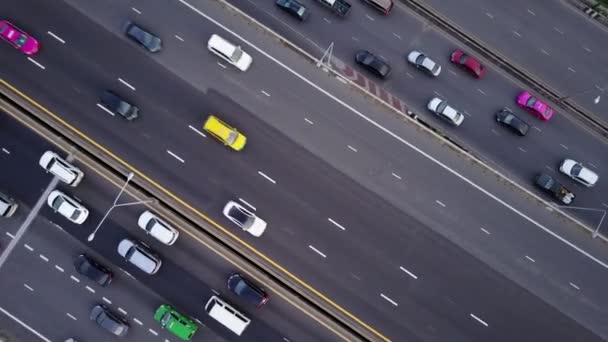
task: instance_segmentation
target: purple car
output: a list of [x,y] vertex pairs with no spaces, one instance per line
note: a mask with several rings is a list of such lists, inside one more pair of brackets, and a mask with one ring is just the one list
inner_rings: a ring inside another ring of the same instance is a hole
[[517,104],[522,107],[526,109],[536,116],[542,120],[547,121],[554,115],[554,110],[542,101],[533,96],[529,92],[525,91],[519,94],[516,99]]
[[0,37],[9,43],[17,49],[20,50],[27,55],[33,55],[37,53],[39,49],[39,43],[37,40],[6,20],[0,20]]

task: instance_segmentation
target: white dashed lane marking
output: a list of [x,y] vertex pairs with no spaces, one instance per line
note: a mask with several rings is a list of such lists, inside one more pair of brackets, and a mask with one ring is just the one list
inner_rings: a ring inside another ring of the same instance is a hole
[[90,292],[93,293],[95,293],[95,290],[89,286],[84,287]]
[[127,312],[123,309],[120,307],[119,306],[118,311],[125,315],[127,315]]
[[402,179],[402,177],[394,173],[392,173],[392,176],[400,180]]
[[307,118],[304,119],[304,120],[311,125],[315,125],[313,124],[315,123]]
[[28,57],[28,60],[40,68],[44,70],[45,68],[44,66],[32,58],[30,57]]
[[184,39],[177,35],[174,35],[175,38],[183,42],[184,42]]
[[169,150],[167,150],[168,155],[169,154],[182,163],[185,163],[185,160],[180,157],[171,151]]
[[107,303],[109,304],[113,304],[112,303],[108,298],[104,297],[102,297],[102,300]]
[[357,149],[356,149],[353,147],[349,145],[346,146],[351,150],[355,152],[358,152]]
[[190,125],[189,124],[189,128],[198,134],[204,137],[206,137],[206,135],[202,132],[195,128],[194,126]]
[[65,314],[73,320],[76,321],[77,319],[76,317],[69,313],[67,313]]
[[2,151],[7,154],[10,154],[10,151],[5,148],[2,148]]
[[133,7],[132,6],[132,10],[138,14],[139,14],[143,13],[137,9]]
[[262,90],[261,93],[268,97],[272,96],[267,92],[264,90]]
[[404,272],[408,274],[410,276],[415,279],[418,279],[418,277],[414,274],[408,270],[401,266],[400,265],[400,269]]
[[566,145],[562,144],[560,144],[561,147],[567,150],[569,149]]
[[6,232],[4,233],[12,239],[14,239],[15,236],[9,232]]
[[47,257],[42,254],[40,254],[39,257],[46,262],[50,261],[49,260]]
[[523,36],[522,35],[516,31],[512,31],[513,33],[519,37]]
[[435,202],[443,207],[446,207],[446,205],[440,201],[436,200]]
[[26,288],[30,291],[32,292],[35,290],[27,284],[23,283],[25,284],[23,284],[25,288]]
[[536,16],[535,12],[531,11],[533,10],[528,9],[527,12],[532,15],[535,16]]
[[390,303],[395,306],[398,306],[398,303],[397,303],[387,296],[382,293],[379,295],[384,299]]
[[529,260],[534,263],[536,261],[534,259],[526,255],[525,258]]
[[69,277],[74,281],[78,283],[80,282],[80,280],[74,276],[72,275]]
[[119,83],[120,82],[132,90],[135,91],[135,87],[134,87],[121,78],[118,78]]
[[547,50],[541,49],[541,53],[542,53],[546,55],[551,55],[546,51]]
[[30,251],[31,251],[35,250],[30,246],[28,244],[24,244],[24,247]]
[[105,107],[101,104],[97,103],[99,104],[96,104],[96,106],[103,110],[107,113],[111,115],[111,116],[115,116],[115,114],[111,111]]
[[339,228],[344,231],[347,229],[341,225],[331,218],[328,218],[329,223],[330,222]]
[[471,312],[470,316],[482,324],[487,327],[488,325],[487,323],[472,313]]
[[556,27],[552,28],[557,32],[561,34],[563,34],[565,33],[558,28]]
[[258,174],[263,177],[269,181],[274,184],[276,184],[276,181],[268,176],[264,173],[260,171],[258,171]]
[[61,267],[57,265],[53,266],[56,267],[54,268],[60,271],[60,272],[64,272],[64,269]]
[[314,247],[315,246],[309,245],[310,250],[311,249],[320,255],[324,258],[326,258],[326,255]]
[[573,68],[569,67],[568,66],[568,70],[574,73],[576,72]]
[[491,13],[487,12],[484,14],[489,17],[491,19],[495,18],[494,17]]
[[480,230],[484,232],[485,234],[490,235],[492,234],[487,230],[485,228],[481,227]]
[[65,40],[64,40],[52,32],[50,31],[47,32],[47,33],[58,41],[63,44],[65,44]]
[[393,33],[394,36],[399,39],[402,39],[401,36],[395,33]]
[[148,329],[148,331],[152,334],[156,336],[158,336],[158,332],[154,331],[156,330]]
[[365,16],[366,16],[369,20],[374,21],[376,20],[372,17],[366,14]]
[[570,282],[569,285],[576,289],[576,290],[580,290],[580,286],[579,288],[576,284]]
[[139,319],[135,318],[133,318],[133,321],[140,325],[144,325],[143,324]]

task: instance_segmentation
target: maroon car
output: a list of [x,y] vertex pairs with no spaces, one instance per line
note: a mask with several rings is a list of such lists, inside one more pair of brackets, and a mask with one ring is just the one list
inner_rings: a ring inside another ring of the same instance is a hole
[[455,50],[451,55],[451,62],[452,62],[461,66],[467,70],[477,78],[482,78],[485,74],[487,72],[487,68],[479,61],[473,57],[468,55],[460,50]]

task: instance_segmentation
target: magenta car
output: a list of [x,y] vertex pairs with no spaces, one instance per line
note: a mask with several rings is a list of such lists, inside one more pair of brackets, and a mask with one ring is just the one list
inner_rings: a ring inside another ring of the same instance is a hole
[[554,110],[545,103],[533,96],[529,92],[525,91],[519,94],[516,99],[517,104],[526,109],[536,116],[542,120],[547,121],[554,115]]
[[12,45],[17,49],[20,50],[27,55],[34,55],[39,49],[39,44],[37,40],[26,33],[14,25],[9,22],[4,20],[0,20],[0,37]]

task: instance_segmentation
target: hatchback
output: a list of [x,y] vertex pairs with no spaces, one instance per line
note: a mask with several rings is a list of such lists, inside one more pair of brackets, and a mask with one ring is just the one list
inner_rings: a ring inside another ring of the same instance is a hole
[[41,157],[39,161],[39,165],[48,172],[49,172],[56,176],[60,180],[65,183],[73,187],[77,186],[81,181],[84,175],[84,173],[78,168],[74,166],[70,163],[66,161],[62,158],[56,153],[52,151],[46,151]]
[[104,287],[110,284],[113,278],[112,272],[107,268],[96,261],[92,258],[84,254],[80,254],[74,261],[74,265],[77,272],[83,275]]
[[144,211],[139,217],[138,222],[138,226],[143,229],[146,233],[150,235],[162,243],[166,245],[173,245],[179,236],[179,232],[174,228],[149,211]]
[[529,92],[525,91],[519,94],[516,99],[517,104],[522,107],[526,109],[537,117],[542,120],[547,121],[553,116],[554,110],[550,107],[544,102],[531,95]]
[[581,164],[571,159],[564,159],[560,165],[559,170],[573,179],[587,187],[591,187],[595,185],[600,177],[596,173],[585,167]]
[[128,321],[124,318],[113,312],[106,306],[101,304],[99,304],[94,306],[90,313],[90,319],[96,322],[99,326],[113,334],[117,336],[125,336],[129,330],[129,326]]
[[238,203],[234,201],[229,201],[225,206],[223,210],[223,215],[242,229],[248,232],[252,235],[256,237],[260,237],[264,232],[268,224],[263,220],[255,215],[255,214],[248,210]]
[[82,224],[87,218],[89,214],[89,210],[77,201],[64,193],[58,190],[53,190],[49,195],[47,199],[47,204],[55,211],[74,223],[78,224]]
[[198,329],[197,324],[193,320],[178,312],[169,305],[163,304],[156,311],[154,315],[154,320],[160,323],[160,325],[182,340],[190,340],[194,335]]
[[162,43],[161,39],[148,31],[144,29],[140,26],[136,24],[131,22],[127,22],[125,26],[125,33],[127,37],[134,41],[145,48],[150,52],[156,52],[160,51],[162,47]]
[[247,138],[242,134],[234,128],[230,126],[215,116],[211,115],[207,118],[204,124],[203,129],[225,145],[230,146],[233,150],[238,151],[242,150],[246,144]]
[[216,34],[213,34],[208,41],[207,47],[210,51],[218,56],[227,62],[233,65],[243,72],[248,70],[252,63],[252,58],[250,55],[243,51],[241,47],[232,43],[228,41]]
[[359,50],[355,55],[355,61],[369,71],[374,74],[384,79],[389,77],[392,69],[389,64],[384,61],[370,52],[366,50]]
[[39,49],[39,42],[35,39],[13,24],[5,20],[0,20],[0,37],[7,42],[13,46],[13,47],[27,55],[33,55],[37,53]]
[[238,273],[235,273],[229,277],[227,283],[228,289],[238,296],[239,296],[252,303],[259,308],[268,302],[269,297],[262,288],[260,288]]
[[514,132],[521,136],[525,136],[528,131],[530,126],[523,120],[518,117],[513,113],[509,109],[503,108],[497,112],[495,117],[497,121],[510,129]]

